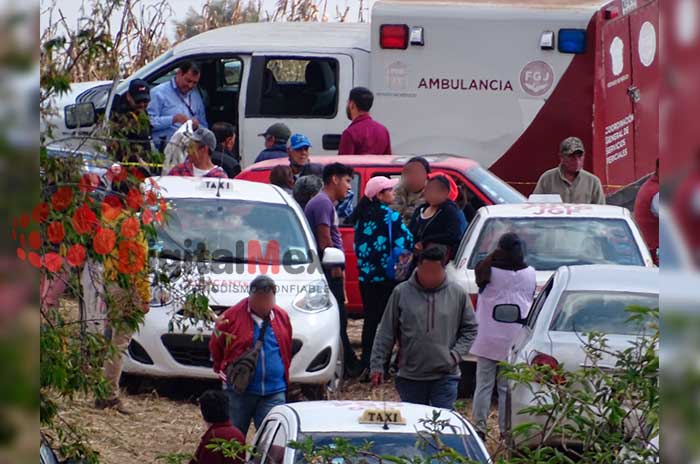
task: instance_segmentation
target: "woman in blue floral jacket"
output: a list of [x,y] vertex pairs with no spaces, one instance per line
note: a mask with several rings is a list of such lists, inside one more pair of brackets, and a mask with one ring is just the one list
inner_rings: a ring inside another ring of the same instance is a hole
[[354,248],[357,259],[360,289],[363,302],[364,321],[362,335],[362,364],[368,370],[372,347],[378,325],[381,320],[385,307],[396,284],[394,272],[396,260],[400,254],[413,249],[413,236],[403,222],[400,214],[389,207],[394,202],[394,188],[399,180],[378,176],[369,180],[365,188],[365,195],[358,204],[352,218],[355,229]]

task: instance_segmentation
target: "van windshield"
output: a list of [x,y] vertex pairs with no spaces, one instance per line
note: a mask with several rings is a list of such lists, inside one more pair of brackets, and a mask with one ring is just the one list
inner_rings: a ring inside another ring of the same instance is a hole
[[508,232],[516,232],[525,243],[525,261],[537,270],[544,271],[553,271],[563,266],[594,264],[645,265],[631,230],[625,220],[619,219],[584,218],[509,218],[494,218],[487,220],[481,232],[476,246],[471,255],[468,268],[473,270],[476,265],[495,249],[501,236]]
[[466,172],[466,177],[483,193],[495,204],[518,203],[523,203],[527,200],[523,195],[511,187],[502,180],[484,168],[476,166]]
[[235,200],[219,200],[186,198],[170,200],[166,224],[158,230],[161,250],[160,257],[183,260],[188,256],[199,261],[234,262],[269,264],[299,264],[310,263],[312,259],[303,227],[293,209],[288,206],[251,201]]

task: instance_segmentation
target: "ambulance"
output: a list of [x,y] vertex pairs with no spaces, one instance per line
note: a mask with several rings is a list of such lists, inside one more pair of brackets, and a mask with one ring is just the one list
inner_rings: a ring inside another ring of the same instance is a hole
[[208,31],[182,42],[115,85],[101,85],[73,96],[79,107],[69,106],[56,134],[66,138],[94,128],[94,113],[110,113],[110,95],[124,95],[131,79],[142,78],[154,86],[170,80],[182,62],[194,59],[203,69],[198,89],[205,103],[208,122],[227,121],[237,126],[238,142],[235,150],[247,168],[264,146],[259,134],[272,124],[279,121],[311,138],[313,155],[336,154],[341,133],[349,123],[344,110],[351,87],[368,86],[376,94],[372,115],[390,130],[394,154],[443,153],[471,158],[527,195],[531,192],[540,174],[557,164],[558,142],[571,135],[582,139],[587,149],[585,168],[600,177],[608,195],[619,192],[653,171],[658,152],[659,130],[659,39],[659,0],[378,0],[373,7],[370,24],[308,23],[263,23],[235,25]]

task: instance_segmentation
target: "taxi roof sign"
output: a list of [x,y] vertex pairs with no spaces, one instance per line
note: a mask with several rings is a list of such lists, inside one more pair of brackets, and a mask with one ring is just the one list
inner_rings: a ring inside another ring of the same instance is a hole
[[406,421],[398,409],[366,409],[360,417],[358,422],[361,424],[378,424],[383,425],[387,424],[398,425],[406,425]]
[[558,194],[531,194],[528,198],[527,203],[562,203],[562,197]]

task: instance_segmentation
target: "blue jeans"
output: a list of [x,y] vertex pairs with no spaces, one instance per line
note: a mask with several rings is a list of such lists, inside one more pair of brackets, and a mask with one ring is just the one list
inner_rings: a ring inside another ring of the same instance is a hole
[[249,429],[251,420],[253,420],[257,431],[265,417],[274,406],[285,404],[286,400],[286,392],[281,392],[265,396],[246,393],[240,395],[236,393],[230,388],[224,387],[224,390],[228,397],[229,401],[229,417],[233,425],[241,431],[245,437]]
[[395,385],[402,402],[428,405],[441,408],[452,409],[457,398],[459,377],[452,376],[448,376],[437,380],[423,381],[410,380],[405,378],[397,377],[395,381]]

